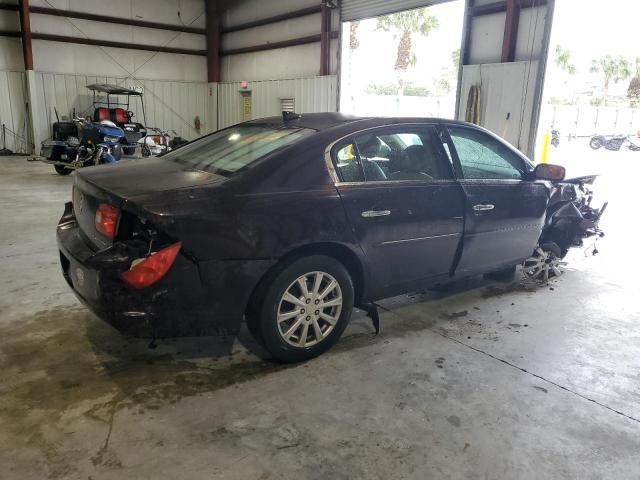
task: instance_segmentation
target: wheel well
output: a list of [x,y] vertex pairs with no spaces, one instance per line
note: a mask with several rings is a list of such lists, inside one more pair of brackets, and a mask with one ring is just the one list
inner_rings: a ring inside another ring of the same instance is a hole
[[277,263],[263,275],[251,295],[247,308],[247,311],[252,305],[254,300],[260,297],[265,291],[270,279],[279,273],[286,266],[292,262],[300,258],[312,255],[325,255],[333,258],[341,262],[347,269],[352,279],[354,286],[354,304],[358,305],[363,297],[365,290],[365,283],[363,267],[360,260],[354,252],[344,245],[333,243],[317,243],[315,244],[310,244],[295,248],[281,257]]

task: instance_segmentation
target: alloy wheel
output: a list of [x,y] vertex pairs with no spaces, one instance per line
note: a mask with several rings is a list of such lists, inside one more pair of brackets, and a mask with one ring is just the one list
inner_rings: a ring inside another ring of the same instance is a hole
[[320,271],[313,271],[300,276],[287,287],[279,302],[277,316],[278,330],[283,340],[294,347],[305,348],[315,345],[326,339],[333,330],[339,320],[343,304],[343,297],[341,288],[337,280],[330,274]]
[[563,274],[563,267],[568,262],[563,262],[553,251],[544,249],[538,246],[531,257],[524,262],[523,266],[523,270],[526,276],[531,279],[542,283],[546,283],[550,280],[558,277]]

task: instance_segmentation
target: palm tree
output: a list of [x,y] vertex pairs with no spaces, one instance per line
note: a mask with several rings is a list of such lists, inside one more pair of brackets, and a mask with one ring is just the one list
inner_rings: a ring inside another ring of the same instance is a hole
[[359,46],[359,41],[357,37],[357,30],[359,26],[360,22],[358,21],[353,21],[350,25],[350,40],[349,45],[351,50],[356,50]]
[[631,80],[627,92],[627,97],[629,98],[632,108],[635,108],[640,100],[640,57],[636,57],[635,62],[635,74]]
[[591,72],[594,73],[602,72],[603,76],[603,96],[605,107],[607,104],[607,98],[611,81],[615,83],[629,78],[632,75],[630,62],[622,56],[614,57],[607,55],[606,57],[592,60]]
[[426,37],[433,30],[439,28],[439,21],[437,17],[428,14],[427,8],[422,8],[395,13],[378,18],[376,29],[393,33],[395,38],[399,38],[396,59],[394,67],[398,75],[399,95],[402,95],[404,84],[404,75],[410,66],[416,65],[416,55],[412,50],[412,35],[417,34]]
[[556,47],[555,62],[558,67],[569,74],[572,75],[576,73],[576,69],[575,65],[571,63],[571,52],[567,49],[562,48],[559,44]]

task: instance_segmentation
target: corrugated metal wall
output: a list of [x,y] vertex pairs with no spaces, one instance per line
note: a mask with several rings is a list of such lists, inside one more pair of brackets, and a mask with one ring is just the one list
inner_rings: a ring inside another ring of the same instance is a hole
[[534,99],[533,92],[535,88],[539,66],[538,60],[531,62],[517,62],[481,65],[467,65],[463,67],[460,102],[457,118],[464,120],[469,96],[470,87],[474,85],[481,85],[480,117],[480,124],[503,138],[526,154],[530,151],[530,134],[532,126]]
[[[27,153],[28,122],[27,109],[25,101],[26,97],[25,78],[25,72],[0,71],[0,127],[3,123],[7,128],[6,137],[6,147],[16,153]],[[2,148],[2,140],[0,137],[0,148]]]
[[348,21],[359,20],[406,10],[424,7],[453,0],[341,0],[340,5],[341,21]]
[[[337,111],[337,76],[332,75],[298,79],[262,81],[250,82],[247,89],[251,91],[252,101],[252,119],[277,115],[281,114],[281,98],[294,98],[296,113],[329,112]],[[241,122],[241,99],[239,82],[231,82],[218,84],[218,94],[219,108],[218,117],[219,129]]]
[[[144,89],[144,101],[146,117],[146,125],[166,129],[173,129],[181,136],[188,139],[194,139],[199,135],[194,126],[194,120],[197,115],[201,121],[200,135],[217,129],[216,120],[216,92],[215,85],[210,86],[205,82],[185,82],[146,80],[129,80],[121,78],[35,72],[35,87],[37,98],[33,100],[35,137],[41,139],[48,138],[51,134],[51,124],[56,121],[55,110],[61,117],[71,118],[75,109],[76,115],[91,117],[92,113],[92,92],[86,89],[86,85],[97,83],[107,83],[125,86],[129,88],[140,86]],[[135,115],[134,120],[144,123],[140,101],[132,97],[130,107]]]

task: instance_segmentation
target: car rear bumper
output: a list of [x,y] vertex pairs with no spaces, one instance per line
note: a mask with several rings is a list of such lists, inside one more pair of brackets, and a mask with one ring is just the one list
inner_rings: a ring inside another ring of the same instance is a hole
[[77,297],[96,315],[120,331],[134,336],[163,338],[168,337],[210,335],[227,336],[236,334],[242,321],[247,302],[254,287],[262,276],[275,262],[269,260],[251,261],[216,261],[196,262],[180,253],[166,276],[150,287],[138,290],[127,285],[120,278],[120,271],[105,269],[99,270],[88,266],[98,252],[91,249],[82,237],[70,201],[57,227],[57,240],[63,276]]

